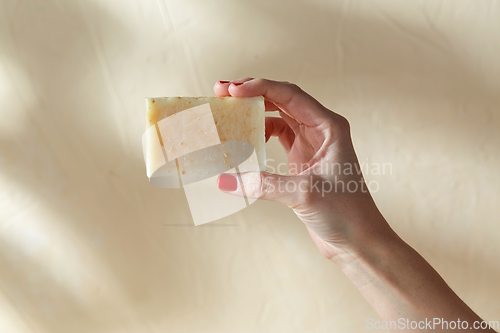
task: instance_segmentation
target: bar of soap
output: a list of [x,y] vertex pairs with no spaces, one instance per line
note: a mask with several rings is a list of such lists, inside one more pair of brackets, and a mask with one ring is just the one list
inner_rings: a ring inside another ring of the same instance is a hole
[[143,140],[147,174],[149,178],[161,168],[161,172],[166,175],[196,176],[211,175],[237,168],[240,172],[251,171],[265,171],[265,111],[264,100],[262,96],[245,98],[229,97],[172,97],[146,98],[146,131]]

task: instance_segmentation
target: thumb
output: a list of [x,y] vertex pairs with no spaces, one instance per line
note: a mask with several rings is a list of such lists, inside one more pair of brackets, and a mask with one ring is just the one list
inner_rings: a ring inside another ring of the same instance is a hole
[[278,202],[289,206],[293,206],[299,198],[301,181],[303,183],[302,177],[296,176],[288,176],[273,174],[266,172],[246,172],[242,173],[224,173],[219,176],[218,181],[218,188],[224,192],[233,195],[255,199],[263,199]]

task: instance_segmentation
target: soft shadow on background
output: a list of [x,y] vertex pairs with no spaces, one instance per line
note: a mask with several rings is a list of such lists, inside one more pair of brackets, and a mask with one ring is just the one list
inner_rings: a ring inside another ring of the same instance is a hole
[[[148,184],[142,159],[141,136],[144,129],[144,96],[211,96],[214,81],[249,76],[293,81],[331,108],[349,118],[360,162],[392,163],[392,175],[365,175],[380,185],[374,196],[385,216],[402,237],[426,257],[460,295],[485,319],[499,320],[500,230],[496,205],[499,198],[500,65],[497,60],[500,49],[500,11],[495,1],[414,1],[308,1],[153,1],[149,2],[97,1],[0,1],[0,271],[0,327],[2,332],[295,332],[364,332],[366,319],[377,316],[339,270],[319,255],[303,226],[289,209],[270,202],[258,202],[245,210],[215,223],[218,227],[183,227],[192,223],[183,191],[157,189]],[[268,143],[268,157],[278,163],[286,160],[276,140]]]

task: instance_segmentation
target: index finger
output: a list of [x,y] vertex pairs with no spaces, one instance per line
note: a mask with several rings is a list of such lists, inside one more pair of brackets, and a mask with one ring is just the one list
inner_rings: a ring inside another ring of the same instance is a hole
[[214,92],[215,92],[217,96],[222,97],[231,96],[229,92],[228,91],[229,86],[233,83],[240,83],[251,80],[254,78],[248,77],[244,78],[230,81],[218,81],[214,86]]
[[309,126],[316,126],[331,118],[331,112],[315,99],[296,85],[288,82],[281,82],[258,78],[239,83],[231,83],[228,88],[228,92],[233,96],[238,97],[244,97],[263,96],[299,122]]

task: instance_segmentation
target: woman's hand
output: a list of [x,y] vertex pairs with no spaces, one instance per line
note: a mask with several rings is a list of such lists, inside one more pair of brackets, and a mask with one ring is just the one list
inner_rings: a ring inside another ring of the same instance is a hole
[[[260,198],[282,203],[290,207],[305,224],[314,241],[324,256],[333,260],[340,259],[340,254],[346,254],[369,241],[377,239],[381,240],[394,234],[381,215],[374,203],[363,179],[358,161],[351,141],[349,123],[345,118],[329,110],[294,84],[263,79],[246,78],[229,82],[225,81],[218,81],[213,89],[218,96],[252,97],[261,95],[265,97],[266,111],[279,111],[280,117],[266,117],[266,141],[272,136],[277,136],[288,156],[289,176],[271,174],[266,172],[249,172],[241,174],[246,196],[250,198]],[[242,196],[241,186],[236,191],[224,191],[236,195]]]
[[[280,112],[281,118],[266,118],[266,138],[277,136],[287,153],[290,176],[275,175],[264,172],[250,172],[241,174],[246,195],[251,198],[261,198],[287,204],[306,225],[311,236],[323,255],[338,264],[382,318],[388,322],[395,322],[401,318],[420,323],[439,318],[447,322],[460,320],[472,328],[481,320],[449,287],[434,269],[415,251],[395,234],[381,215],[366,188],[351,140],[349,126],[345,118],[327,109],[309,95],[293,84],[262,79],[246,79],[229,82],[218,82],[214,88],[217,95],[244,97],[264,95],[267,110]],[[242,196],[240,185],[237,190],[228,193]],[[445,332],[452,331],[438,326],[438,330]],[[407,326],[393,331],[408,331]],[[494,332],[490,327],[481,331]],[[224,182],[219,181],[219,188],[223,187]],[[427,326],[419,331],[426,331]]]

